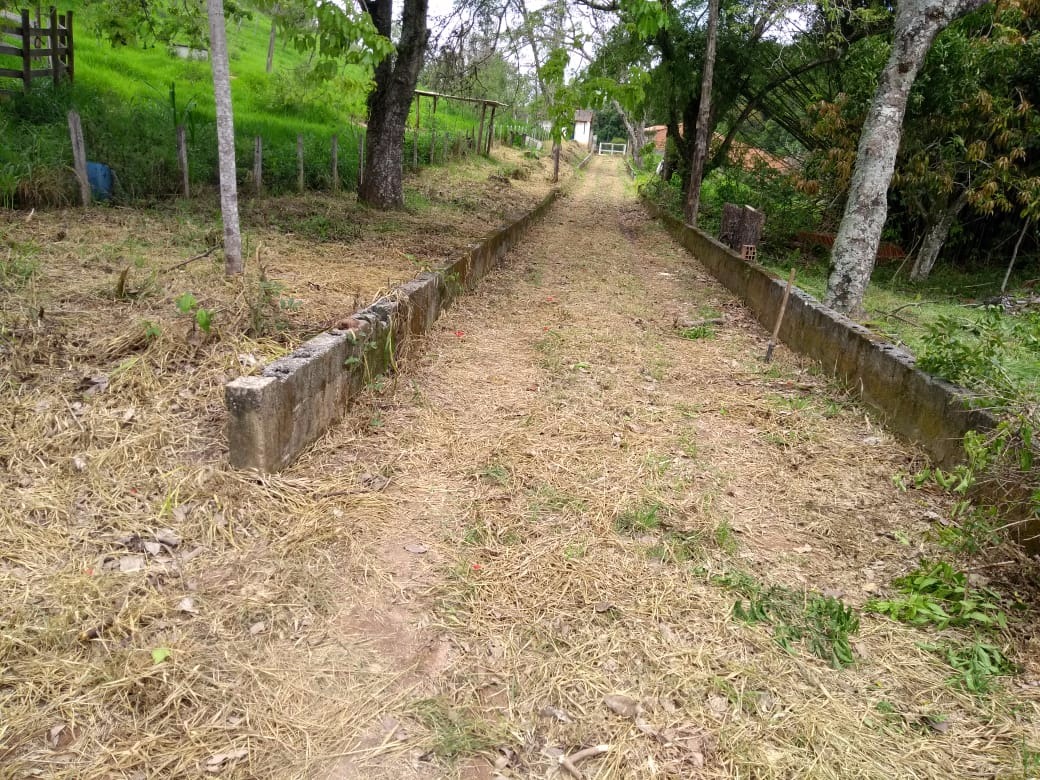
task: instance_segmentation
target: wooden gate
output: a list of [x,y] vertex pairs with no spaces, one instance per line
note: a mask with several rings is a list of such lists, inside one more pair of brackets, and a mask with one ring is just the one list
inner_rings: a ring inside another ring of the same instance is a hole
[[[74,76],[73,13],[58,14],[53,5],[45,17],[37,13],[35,20],[28,9],[19,13],[0,10],[0,77],[21,79],[24,92],[29,93],[33,79],[52,77],[54,84],[66,77],[71,81]],[[20,67],[15,68],[3,66],[14,63],[13,58],[18,58]],[[0,88],[0,92],[11,91]]]

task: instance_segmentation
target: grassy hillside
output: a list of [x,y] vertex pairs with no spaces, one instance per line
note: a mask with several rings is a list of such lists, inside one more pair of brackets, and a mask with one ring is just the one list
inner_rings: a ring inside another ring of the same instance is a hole
[[[76,84],[54,90],[46,81],[36,82],[31,96],[16,95],[0,107],[0,198],[28,205],[60,202],[68,196],[70,149],[65,122],[67,108],[77,108],[82,115],[89,158],[110,164],[117,172],[120,195],[135,198],[176,192],[178,181],[174,128],[179,120],[188,127],[191,173],[195,183],[215,182],[215,132],[213,97],[209,63],[179,59],[165,46],[115,48],[96,34],[91,13],[77,3],[61,7],[75,10]],[[328,150],[331,133],[346,134],[341,154],[342,176],[352,176],[356,166],[349,140],[357,133],[353,119],[364,109],[363,73],[353,73],[353,89],[342,89],[334,99],[328,92],[310,87],[305,77],[305,57],[282,45],[277,46],[274,73],[264,73],[270,20],[256,13],[252,19],[228,28],[240,164],[242,171],[251,166],[252,137],[261,134],[265,144],[265,180],[276,190],[295,180],[297,132],[304,134],[308,172],[316,186],[328,177]]]
[[[176,157],[175,128],[179,122],[187,127],[191,176],[194,184],[216,184],[216,143],[210,63],[180,59],[165,45],[115,48],[97,34],[90,10],[75,2],[60,7],[75,11],[76,84],[55,89],[45,79],[34,83],[32,94],[0,101],[0,205],[41,206],[71,203],[75,193],[66,118],[68,108],[76,108],[82,116],[89,159],[109,164],[117,173],[117,197],[132,200],[177,194],[180,181]],[[345,187],[356,181],[358,145],[370,74],[358,66],[345,66],[335,82],[317,83],[309,77],[309,59],[281,41],[277,42],[273,73],[265,73],[270,19],[256,12],[251,19],[228,25],[240,182],[252,168],[253,137],[264,138],[264,187],[273,193],[296,187],[296,136],[304,135],[306,179],[309,188],[325,188],[331,184],[330,138],[335,132],[340,136],[339,173]],[[435,119],[429,112],[429,101],[424,102],[418,144],[419,162],[428,161],[435,128],[438,159],[462,149],[461,135],[473,134],[479,118],[473,107],[439,100]],[[409,129],[405,159],[412,162],[414,130]],[[19,88],[21,83],[7,80],[0,88]]]

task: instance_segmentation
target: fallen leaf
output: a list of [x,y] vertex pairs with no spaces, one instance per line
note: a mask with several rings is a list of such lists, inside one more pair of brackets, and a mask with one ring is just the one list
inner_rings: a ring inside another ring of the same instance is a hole
[[153,660],[153,663],[157,665],[162,663],[171,656],[172,652],[169,648],[160,647],[158,648],[154,648],[151,652],[151,656]]
[[602,601],[597,603],[594,607],[595,612],[600,613],[604,613],[609,611],[615,608],[615,605],[611,602],[606,601]]
[[939,716],[926,715],[921,717],[921,723],[937,733],[944,734],[950,729],[951,723]]
[[177,609],[182,612],[193,614],[197,614],[198,610],[195,605],[193,599],[190,597],[184,597],[178,604]]
[[363,486],[374,492],[382,491],[389,483],[390,479],[382,475],[365,473],[367,474],[362,475],[361,482]]
[[232,762],[247,756],[249,751],[245,748],[240,748],[223,753],[216,753],[208,759],[205,764],[206,771],[213,773],[220,771],[222,767],[225,763]]
[[76,471],[81,472],[85,471],[87,467],[87,462],[85,458],[81,455],[77,455],[72,458],[72,463],[73,467]]
[[635,718],[642,711],[638,701],[630,697],[619,694],[611,694],[604,697],[604,703],[614,712],[622,717],[631,718]]
[[171,529],[160,529],[156,534],[155,539],[160,543],[172,547],[178,547],[181,543],[181,538]]
[[138,555],[131,555],[120,558],[118,563],[119,571],[125,573],[130,573],[139,571],[145,567],[145,560],[144,556]]
[[708,707],[713,713],[719,716],[724,716],[730,712],[730,702],[726,697],[718,695],[713,695],[708,698]]
[[667,644],[679,644],[679,639],[674,630],[666,623],[660,623],[658,627],[662,638]]
[[182,523],[186,520],[190,507],[183,505],[179,505],[173,508],[172,515],[173,519],[178,523]]
[[52,747],[57,747],[61,733],[66,729],[66,724],[61,723],[51,727],[48,732],[48,739]]
[[798,547],[793,550],[795,553],[806,554],[812,552],[813,548],[809,545],[803,545],[805,546]]
[[569,723],[573,721],[569,714],[565,710],[548,705],[546,705],[539,710],[539,715],[543,717],[548,717],[553,718],[563,723]]
[[96,376],[85,377],[80,383],[79,388],[83,390],[84,398],[101,392],[107,389],[109,382],[108,377],[104,375],[94,375]]
[[404,545],[404,549],[409,552],[417,555],[426,553],[429,549],[427,545],[417,542],[411,542]]
[[229,727],[234,728],[238,726],[246,720],[243,716],[227,716],[226,722]]
[[264,632],[267,627],[265,621],[258,621],[250,626],[249,631],[250,635],[256,636]]
[[159,542],[143,541],[143,547],[147,553],[153,556],[159,556],[163,551],[163,547]]

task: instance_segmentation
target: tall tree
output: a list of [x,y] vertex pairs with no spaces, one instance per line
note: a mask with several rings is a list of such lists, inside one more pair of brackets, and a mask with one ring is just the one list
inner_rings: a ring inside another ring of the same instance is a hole
[[690,180],[684,212],[685,219],[688,224],[696,226],[699,208],[700,192],[709,140],[709,128],[711,124],[713,79],[716,54],[719,7],[719,0],[709,0],[705,50],[695,141],[690,167]]
[[238,207],[233,116],[223,0],[207,0],[207,10],[210,32],[210,59],[214,86],[217,128],[221,209],[224,233],[225,273],[229,276],[238,275],[243,272],[242,248]]
[[845,314],[859,313],[872,271],[887,215],[887,195],[900,143],[902,124],[911,87],[937,34],[954,19],[982,6],[986,0],[901,0],[897,8],[891,53],[882,73],[875,97],[862,131],[846,207],[833,248],[832,265],[825,301],[830,306]]
[[[375,69],[375,87],[370,94],[363,181],[359,189],[359,200],[379,208],[403,208],[403,145],[407,118],[430,33],[427,28],[428,0],[404,0],[400,34],[395,54],[385,57]],[[370,16],[376,30],[382,36],[390,38],[392,30],[392,0],[361,0],[364,11]]]

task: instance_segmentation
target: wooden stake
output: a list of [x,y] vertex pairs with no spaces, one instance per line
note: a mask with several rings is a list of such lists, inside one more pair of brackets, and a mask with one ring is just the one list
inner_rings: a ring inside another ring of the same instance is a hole
[[259,135],[254,138],[254,153],[253,176],[254,190],[256,195],[260,196],[262,192],[262,160],[263,154],[262,139]]
[[435,162],[436,140],[436,118],[437,98],[435,95],[432,100],[432,109],[430,118],[431,132],[430,159],[430,165],[432,166]]
[[362,131],[359,135],[358,146],[359,152],[358,161],[357,180],[358,190],[362,186],[364,178],[365,156],[365,131]]
[[83,134],[80,116],[74,109],[68,112],[68,121],[74,161],[74,168],[80,187],[82,205],[85,207],[91,205],[91,191],[87,171],[87,164]]
[[416,108],[415,125],[413,145],[413,169],[418,170],[419,166],[419,159],[418,155],[420,123],[420,111],[421,99],[419,95],[416,95]]
[[177,156],[182,179],[182,194],[185,199],[190,198],[190,180],[185,127],[179,124],[176,129],[177,145]]
[[479,139],[476,145],[475,144],[478,153],[483,154],[483,143],[485,123],[485,118],[487,106],[487,103],[481,103],[481,112],[478,137]]
[[66,72],[70,82],[74,80],[74,55],[73,32],[73,10],[68,10],[65,15],[65,32],[64,39],[66,62]]
[[51,51],[50,61],[53,85],[57,87],[59,83],[61,75],[61,63],[59,53],[59,41],[58,18],[56,8],[51,5],[49,13],[49,43]]
[[492,105],[491,112],[489,120],[489,124],[486,147],[486,154],[490,155],[494,133],[494,125],[497,106]]
[[338,192],[340,184],[339,177],[338,152],[338,135],[334,133],[331,137],[331,162],[332,188],[334,192]]
[[30,15],[28,10],[22,10],[21,16],[22,38],[22,57],[23,85],[25,94],[30,93],[32,74],[31,37]]
[[303,138],[302,134],[298,134],[297,139],[298,182],[298,192],[303,193],[305,188],[304,167],[304,161]]
[[765,358],[766,363],[771,362],[773,353],[789,299],[790,292],[794,282],[796,273],[796,268],[792,266],[788,280],[787,285],[784,291],[776,322],[770,339],[768,343]]

